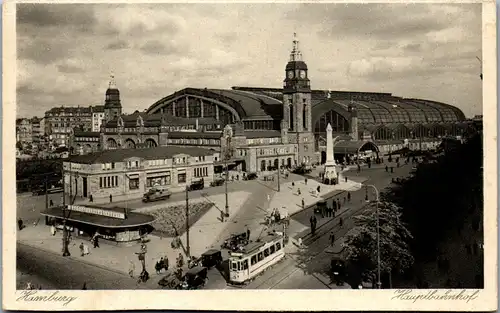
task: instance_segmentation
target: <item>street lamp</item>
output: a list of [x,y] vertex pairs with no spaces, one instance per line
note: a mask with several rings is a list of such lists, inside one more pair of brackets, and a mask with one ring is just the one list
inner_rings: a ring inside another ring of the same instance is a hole
[[228,188],[229,172],[228,167],[229,161],[231,157],[231,138],[230,129],[226,129],[226,145],[224,153],[225,167],[225,197],[225,217],[228,218],[229,216],[228,194]]
[[365,199],[368,203],[368,192],[367,194],[368,187],[370,187],[374,189],[376,196],[376,218],[377,226],[376,224],[377,240],[377,288],[381,290],[381,278],[380,257],[380,236],[379,205],[379,192],[377,188],[373,185],[366,185],[366,194]]

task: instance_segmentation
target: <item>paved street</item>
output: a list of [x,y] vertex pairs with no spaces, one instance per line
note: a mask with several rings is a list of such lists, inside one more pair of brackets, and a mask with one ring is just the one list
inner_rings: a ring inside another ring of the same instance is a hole
[[[246,287],[249,288],[267,289],[338,288],[330,283],[328,272],[330,259],[324,250],[329,246],[329,234],[333,227],[338,243],[346,231],[352,226],[349,216],[358,212],[356,208],[364,205],[365,190],[351,192],[352,198],[351,203],[345,204],[344,229],[338,229],[338,218],[333,220],[329,219],[319,221],[319,225],[326,224],[318,229],[319,236],[315,238],[310,237],[308,228],[309,218],[312,213],[312,207],[292,217],[292,221],[302,225],[303,232],[297,235],[304,236],[304,242],[308,247],[299,252],[291,243],[288,247],[289,253],[285,260],[268,271]],[[38,284],[45,285],[49,281],[59,288],[78,288],[86,282],[104,289],[123,288],[158,288],[157,282],[161,277],[154,274],[149,283],[137,286],[134,280],[121,273],[93,266],[77,260],[64,258],[58,255],[22,245],[18,245],[18,268],[21,272],[34,274],[29,279],[42,281]],[[235,222],[227,223],[223,232],[214,245],[216,247],[231,233],[241,231],[248,227],[252,230],[252,238],[258,235],[258,230],[263,228],[261,224],[267,209],[267,200],[264,194],[274,192],[276,182],[249,181],[230,184],[230,190],[244,189],[251,194],[236,216],[232,216]],[[351,172],[346,173],[349,179],[362,181],[368,179],[366,182],[381,187],[390,183],[392,177],[407,176],[412,167],[408,165],[395,170],[393,174],[385,172],[384,168],[363,169],[361,173]],[[21,210],[25,219],[37,218],[36,209],[40,207],[44,208],[44,196],[22,198],[23,203],[35,203],[32,206]],[[206,288],[211,289],[229,288],[220,274],[216,270],[211,270]],[[218,194],[223,187],[209,188],[201,192],[193,192],[192,195],[200,197],[202,192],[209,194]],[[57,274],[62,274],[63,278],[53,278]],[[26,276],[18,274],[24,280]],[[294,176],[289,179],[298,179]],[[179,197],[185,196],[180,193]],[[340,194],[341,200],[344,195]],[[176,201],[174,197],[171,201]]]

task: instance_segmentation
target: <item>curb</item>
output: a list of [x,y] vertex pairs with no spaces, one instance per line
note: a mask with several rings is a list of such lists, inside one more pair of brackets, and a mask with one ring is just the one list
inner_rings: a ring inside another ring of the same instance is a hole
[[63,257],[59,255],[53,251],[48,249],[41,248],[37,246],[20,241],[17,241],[17,244],[27,246],[34,249],[62,257],[63,258],[67,258],[73,261],[79,262],[87,265],[95,267],[112,272],[125,276],[127,276],[128,273],[117,270],[100,265],[94,263],[89,261],[79,259],[72,256],[67,257]]

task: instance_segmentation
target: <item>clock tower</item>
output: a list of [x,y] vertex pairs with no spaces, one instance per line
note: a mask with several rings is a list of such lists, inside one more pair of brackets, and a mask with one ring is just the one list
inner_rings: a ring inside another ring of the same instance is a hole
[[281,124],[288,127],[288,142],[296,144],[297,165],[303,164],[308,165],[312,164],[315,153],[314,148],[314,136],[312,131],[311,110],[311,91],[307,65],[302,59],[302,55],[299,49],[299,42],[294,33],[293,47],[290,55],[290,59],[285,68],[285,77],[283,87],[283,117],[284,123]]

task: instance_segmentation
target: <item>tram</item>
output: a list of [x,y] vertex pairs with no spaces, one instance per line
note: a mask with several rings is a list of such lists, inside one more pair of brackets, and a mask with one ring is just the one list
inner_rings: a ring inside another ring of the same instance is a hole
[[283,241],[283,236],[278,234],[270,234],[260,239],[259,242],[253,242],[244,247],[244,250],[240,252],[231,252],[229,259],[229,280],[231,284],[243,284],[254,278],[268,268],[283,259],[285,255]]

